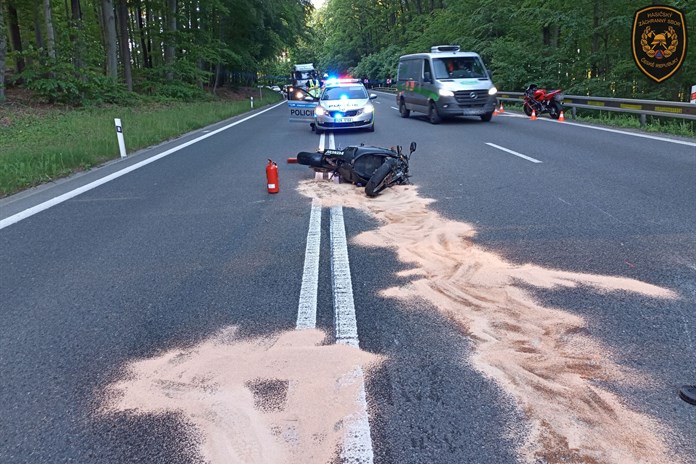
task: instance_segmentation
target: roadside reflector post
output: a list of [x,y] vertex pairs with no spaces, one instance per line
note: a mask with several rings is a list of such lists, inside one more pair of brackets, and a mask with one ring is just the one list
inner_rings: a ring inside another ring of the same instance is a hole
[[254,106],[254,98],[252,95],[250,98],[251,107],[253,110]]
[[127,154],[126,153],[126,149],[124,139],[122,126],[120,118],[115,118],[115,124],[118,142],[119,146],[120,156],[121,158],[125,158]]

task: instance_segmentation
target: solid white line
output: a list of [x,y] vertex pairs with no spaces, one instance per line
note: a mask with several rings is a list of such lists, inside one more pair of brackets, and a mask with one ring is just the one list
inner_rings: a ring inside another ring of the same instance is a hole
[[331,210],[330,226],[331,234],[331,262],[336,333],[336,342],[359,348],[354,302],[352,290],[352,284],[343,216],[343,210],[341,206],[333,206]]
[[279,106],[285,103],[284,101],[266,109],[194,139],[147,159],[71,191],[35,206],[22,211],[0,221],[0,230],[38,213],[50,208],[95,188],[151,163],[211,136],[244,122]]
[[542,163],[542,161],[536,159],[519,153],[514,151],[497,145],[492,143],[485,143],[490,146],[506,152],[519,157],[525,159],[534,163]]
[[[350,270],[342,207],[336,206],[331,208],[330,228],[332,280],[335,318],[336,342],[359,348],[359,344]],[[359,390],[357,399],[358,407],[357,412],[344,418],[344,440],[341,453],[341,462],[352,464],[371,464],[373,460],[373,452],[371,439],[363,372],[359,365],[342,379],[342,383],[348,383],[359,382]]]
[[307,237],[304,266],[298,309],[298,314],[296,328],[301,329],[316,328],[316,322],[317,300],[320,250],[321,234],[321,203],[315,198],[312,202],[309,226]]
[[585,125],[586,124],[577,123],[566,121],[562,122],[557,120],[542,118],[541,121],[547,122],[551,122],[568,125],[580,127],[602,131],[643,138],[659,141],[696,147],[696,142],[691,142],[660,137],[651,135],[628,132],[620,130],[601,127]]

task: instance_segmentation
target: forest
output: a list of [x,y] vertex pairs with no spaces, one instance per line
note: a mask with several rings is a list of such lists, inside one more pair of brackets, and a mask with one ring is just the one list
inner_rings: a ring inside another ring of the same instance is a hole
[[[381,79],[394,76],[400,54],[429,50],[435,44],[459,44],[463,50],[478,51],[491,71],[497,87],[505,91],[522,91],[529,83],[565,89],[566,94],[679,101],[688,101],[691,86],[696,84],[696,46],[688,47],[682,66],[672,77],[658,84],[641,73],[634,61],[631,45],[634,11],[648,5],[626,0],[576,0],[572,2],[561,0],[329,0],[317,9],[307,0],[0,0],[0,101],[5,97],[5,88],[27,88],[46,101],[80,106],[91,103],[123,103],[137,95],[152,95],[182,99],[198,98],[201,94],[213,94],[221,86],[282,85],[293,63],[314,62],[322,71]],[[689,37],[696,22],[696,9],[686,0],[675,0],[669,5],[684,13]]]

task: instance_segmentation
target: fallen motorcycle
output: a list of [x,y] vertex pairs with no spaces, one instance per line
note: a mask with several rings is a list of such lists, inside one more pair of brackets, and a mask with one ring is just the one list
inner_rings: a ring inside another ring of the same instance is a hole
[[349,146],[341,150],[333,149],[328,149],[321,152],[300,152],[297,156],[298,164],[306,165],[318,172],[327,172],[343,180],[359,186],[365,186],[366,196],[373,197],[383,190],[394,185],[408,184],[409,174],[409,163],[411,155],[416,149],[416,142],[411,142],[409,155],[403,154],[401,146],[393,147],[389,149],[380,147],[360,145]]
[[561,89],[557,89],[549,92],[545,89],[539,89],[537,85],[532,84],[524,91],[524,111],[527,116],[531,116],[534,111],[537,116],[547,112],[552,119],[559,119],[562,108],[563,93]]

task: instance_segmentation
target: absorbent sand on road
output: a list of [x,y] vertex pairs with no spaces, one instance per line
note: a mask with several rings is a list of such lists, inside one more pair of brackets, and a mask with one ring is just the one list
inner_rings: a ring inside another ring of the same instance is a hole
[[669,448],[669,430],[653,418],[629,409],[622,400],[602,385],[609,383],[647,384],[651,381],[613,362],[611,348],[590,337],[583,318],[559,308],[543,307],[532,295],[530,286],[546,289],[582,286],[601,293],[627,292],[655,298],[677,298],[673,291],[628,278],[577,273],[545,268],[531,264],[517,265],[476,244],[474,226],[444,218],[429,207],[433,200],[421,198],[415,185],[390,188],[376,198],[367,198],[363,190],[348,184],[308,181],[300,184],[299,191],[308,197],[321,199],[324,207],[339,205],[364,211],[378,220],[379,228],[359,234],[352,243],[367,247],[385,247],[393,249],[399,259],[410,266],[401,276],[411,278],[409,285],[384,289],[383,296],[415,301],[425,300],[444,314],[473,342],[474,351],[466,362],[499,384],[526,415],[528,422],[519,453],[521,462],[606,462],[677,463],[684,462]]

